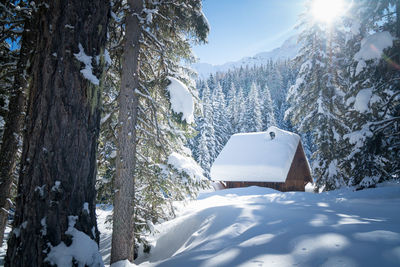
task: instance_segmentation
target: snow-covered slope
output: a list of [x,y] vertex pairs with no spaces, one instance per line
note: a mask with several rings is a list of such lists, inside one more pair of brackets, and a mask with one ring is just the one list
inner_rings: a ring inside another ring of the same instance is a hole
[[274,61],[281,59],[290,59],[294,58],[297,54],[300,46],[297,42],[297,36],[293,36],[288,39],[279,47],[267,52],[262,52],[257,54],[252,57],[245,57],[238,61],[234,62],[230,62],[220,65],[214,65],[206,63],[196,63],[191,66],[198,72],[200,78],[204,78],[208,77],[210,73],[214,73],[218,71],[226,71],[230,69],[238,68],[241,66],[254,66],[254,65],[258,66],[266,64],[268,60],[272,59]]
[[299,192],[282,193],[271,189],[255,187],[224,190],[201,195],[198,200],[191,203],[173,220],[164,223],[155,227],[159,233],[154,238],[152,253],[148,256],[142,255],[137,261],[138,266],[158,266],[162,267],[189,266],[280,266],[399,266],[400,258],[400,185],[391,186],[354,192],[348,189],[319,194]]
[[[153,247],[150,255],[142,253],[135,263],[140,267],[157,266],[161,267],[192,266],[222,267],[235,266],[355,266],[399,266],[400,258],[400,184],[392,182],[381,185],[377,188],[353,192],[350,188],[318,194],[303,192],[280,192],[266,188],[255,187],[231,189],[201,194],[198,199],[181,208],[175,219],[156,226],[156,234],[151,237]],[[99,232],[101,232],[100,249],[105,264],[109,264],[111,245],[111,225],[106,222],[107,216],[112,214],[112,208],[97,208]],[[0,248],[0,266],[2,262],[6,247]]]

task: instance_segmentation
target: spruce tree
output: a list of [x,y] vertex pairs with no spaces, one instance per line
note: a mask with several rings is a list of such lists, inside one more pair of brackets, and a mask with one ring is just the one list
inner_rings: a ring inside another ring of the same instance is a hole
[[[201,11],[201,1],[195,1],[171,3],[167,1],[154,2],[145,0],[143,10],[138,16],[140,24],[140,31],[138,84],[137,88],[131,88],[138,100],[137,116],[135,130],[136,150],[133,156],[137,164],[133,170],[135,196],[130,204],[133,208],[134,243],[129,244],[136,256],[139,243],[148,249],[145,232],[152,231],[151,224],[171,218],[174,214],[172,201],[195,195],[196,190],[205,185],[202,181],[169,164],[169,159],[172,154],[178,153],[190,162],[190,154],[185,146],[187,138],[193,133],[191,122],[186,121],[172,111],[167,88],[171,79],[178,79],[185,84],[196,100],[197,94],[191,79],[192,72],[181,63],[185,61],[190,62],[194,59],[190,50],[190,42],[204,42],[208,31],[208,26]],[[122,68],[120,58],[123,52],[121,45],[126,35],[125,18],[125,12],[130,9],[125,1],[114,1],[112,6],[113,10],[113,20],[109,29],[110,37],[108,46],[112,64],[107,72],[106,104],[104,108],[99,160],[100,176],[98,180],[99,198],[106,202],[112,201],[115,189],[111,183],[115,178],[116,158],[118,150],[116,146],[118,140],[113,132],[120,124],[115,120],[121,108],[115,104],[116,96],[120,95],[121,75]]]
[[27,64],[31,53],[34,37],[29,32],[25,31],[24,38],[24,46],[20,49],[22,33],[24,28],[24,22],[30,19],[30,11],[29,4],[25,2],[16,3],[8,2],[1,5],[0,24],[1,37],[0,44],[0,63],[1,67],[0,74],[0,177],[0,246],[1,246],[12,200],[12,186],[16,181],[16,168],[20,146],[21,132],[25,111],[25,104],[26,100],[25,93],[26,86],[28,79],[26,75]]
[[245,119],[247,122],[246,132],[256,132],[261,131],[263,126],[262,123],[261,105],[258,90],[259,90],[257,85],[253,82],[251,85],[249,94],[248,95],[248,99],[246,107]]
[[274,104],[271,98],[271,95],[268,87],[266,86],[262,92],[262,106],[263,130],[265,130],[269,128],[267,127],[274,126],[278,126],[276,121],[275,119]]
[[237,96],[238,116],[237,115],[236,131],[234,132],[239,133],[246,132],[248,127],[246,119],[246,99],[244,96],[244,91],[242,87],[239,87]]
[[343,174],[338,162],[343,141],[342,137],[346,132],[346,126],[342,123],[343,97],[344,93],[340,73],[342,67],[337,57],[331,52],[335,50],[336,33],[334,25],[328,29],[326,25],[317,22],[305,15],[301,23],[303,30],[300,36],[302,44],[300,52],[296,59],[301,65],[300,71],[295,83],[290,89],[288,95],[288,99],[290,106],[286,113],[286,118],[290,119],[295,129],[303,135],[313,135],[313,142],[316,146],[313,156],[313,162],[312,167],[314,176],[320,190],[331,190],[339,187],[345,185]]
[[228,121],[228,117],[226,111],[226,105],[225,96],[219,83],[217,83],[215,90],[214,89],[212,97],[213,117],[213,124],[215,132],[216,148],[216,154],[218,155],[228,140],[232,131],[230,127],[230,123]]
[[135,189],[134,185],[135,181],[136,153],[136,128],[138,116],[139,97],[135,92],[139,86],[139,55],[141,31],[141,23],[139,15],[141,14],[144,4],[143,0],[129,0],[125,20],[126,31],[123,46],[121,83],[119,101],[118,132],[117,147],[116,172],[114,183],[114,198],[113,227],[111,257],[111,264],[119,261],[126,260],[133,262],[134,258],[134,222],[132,219],[134,212],[134,207],[131,202],[135,196]]
[[[357,1],[351,11],[355,16],[348,22],[351,29],[351,37],[349,41],[349,54],[353,60],[348,70],[351,81],[346,97],[348,109],[346,116],[351,132],[345,136],[349,144],[346,155],[348,162],[343,164],[348,168],[351,174],[349,184],[362,188],[372,186],[379,182],[398,176],[399,170],[398,157],[400,152],[399,147],[400,140],[398,136],[399,122],[399,73],[397,63],[400,58],[398,37],[400,29],[400,4],[396,1]],[[371,55],[370,46],[375,44],[367,44],[374,38],[379,38],[381,43],[386,39],[386,46],[378,48],[383,50]]]
[[202,166],[204,170],[208,173],[210,169],[212,163],[217,156],[215,131],[213,124],[213,110],[210,92],[208,85],[205,83],[203,88],[202,109],[202,116],[198,126],[199,130],[199,135],[198,146],[196,149],[195,155],[198,163]]
[[239,113],[238,108],[239,108],[236,88],[233,82],[232,81],[228,91],[227,97],[227,101],[226,112],[228,119],[228,123],[230,124],[230,128],[231,132],[229,133],[229,137],[230,136],[235,133],[236,133],[238,124],[239,117]]

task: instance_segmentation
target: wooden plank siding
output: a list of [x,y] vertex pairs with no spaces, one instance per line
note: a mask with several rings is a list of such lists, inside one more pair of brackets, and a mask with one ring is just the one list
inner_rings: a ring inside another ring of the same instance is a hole
[[305,186],[308,182],[312,182],[311,172],[305,155],[304,150],[300,141],[297,148],[290,168],[286,179],[285,186],[286,191],[305,191]]
[[308,182],[312,182],[311,172],[305,155],[304,150],[300,141],[299,142],[285,182],[252,182],[230,181],[225,181],[225,188],[234,188],[254,186],[266,187],[270,188],[284,192],[289,191],[305,191],[305,186]]

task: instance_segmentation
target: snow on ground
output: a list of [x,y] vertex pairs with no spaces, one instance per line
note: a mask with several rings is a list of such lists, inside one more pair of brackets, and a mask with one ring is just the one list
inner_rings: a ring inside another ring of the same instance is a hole
[[392,186],[353,192],[349,189],[340,190],[318,194],[299,192],[291,192],[283,193],[266,188],[255,187],[223,190],[211,193],[203,194],[195,201],[186,206],[175,219],[156,226],[159,233],[153,237],[154,246],[150,255],[142,254],[136,262],[140,266],[146,267],[155,266],[287,266],[399,266],[400,258],[400,184]]
[[98,229],[100,233],[100,245],[99,243],[100,254],[102,255],[103,261],[106,265],[109,265],[110,261],[111,251],[112,229],[112,221],[108,220],[111,215],[112,217],[112,206],[101,206],[99,204],[96,210]]
[[[176,219],[155,226],[158,233],[152,237],[153,247],[150,255],[142,254],[135,262],[139,267],[196,266],[351,266],[399,266],[400,258],[400,183],[387,183],[386,186],[354,192],[349,189],[340,190],[318,194],[299,192],[290,192],[284,193],[266,188],[255,187],[232,189],[200,194],[199,199],[181,207]],[[112,214],[111,207],[98,207],[97,211],[99,231],[101,232],[100,249],[105,265],[109,264],[111,248],[111,224],[106,223],[107,216]],[[4,245],[0,250],[0,266],[5,252]],[[120,266],[126,266],[126,262],[119,262]]]
[[49,262],[53,265],[66,267],[71,266],[74,261],[78,266],[100,266],[104,265],[102,258],[99,252],[98,244],[85,233],[75,228],[76,221],[78,218],[78,216],[68,216],[69,222],[69,226],[65,234],[70,235],[72,240],[71,244],[67,246],[64,242],[60,242],[57,246],[53,247],[54,246],[49,245],[51,249],[47,255],[45,261]]

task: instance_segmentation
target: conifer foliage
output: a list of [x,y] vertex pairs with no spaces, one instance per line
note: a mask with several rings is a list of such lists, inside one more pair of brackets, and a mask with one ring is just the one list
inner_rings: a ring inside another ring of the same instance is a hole
[[[115,182],[118,176],[118,161],[128,162],[132,168],[130,175],[134,185],[128,186],[132,192],[128,198],[132,202],[127,202],[133,209],[132,213],[133,240],[126,242],[132,251],[142,243],[147,247],[145,234],[152,229],[152,224],[174,217],[172,201],[194,196],[197,189],[206,185],[201,171],[194,169],[183,171],[178,163],[187,162],[195,163],[191,158],[191,153],[185,146],[187,138],[194,132],[190,123],[171,109],[171,95],[167,89],[171,80],[176,79],[183,82],[194,98],[198,97],[194,86],[191,82],[191,71],[182,65],[182,61],[192,62],[193,58],[191,54],[189,41],[204,42],[208,31],[208,25],[202,14],[200,1],[177,1],[173,3],[166,1],[155,2],[151,1],[144,1],[142,10],[135,13],[139,23],[139,30],[138,61],[137,71],[138,85],[129,87],[129,93],[134,93],[131,97],[137,101],[137,107],[127,115],[125,121],[117,118],[122,113],[121,106],[114,103],[117,97],[127,97],[120,90],[123,73],[121,62],[123,37],[133,33],[125,32],[124,25],[129,8],[124,1],[114,1],[109,32],[112,33],[109,44],[110,64],[106,79],[106,89],[100,147],[99,176],[97,184],[100,193],[97,197],[99,201],[112,203],[117,189]],[[121,137],[130,139],[129,143],[131,155],[129,158],[120,156],[121,149],[117,145],[121,138],[115,136],[115,130],[127,124],[132,128]],[[134,253],[129,252],[123,257],[133,261]],[[123,258],[117,256],[113,262]],[[114,216],[114,224],[118,223]],[[115,244],[121,243],[115,240]]]
[[305,15],[302,21],[303,30],[301,36],[303,47],[297,59],[301,65],[299,74],[294,85],[290,88],[288,96],[289,106],[286,116],[301,135],[312,136],[314,146],[313,165],[314,176],[319,190],[329,190],[345,186],[368,187],[385,180],[399,177],[398,157],[399,153],[398,131],[399,115],[399,68],[397,63],[399,58],[399,18],[400,10],[398,1],[354,1],[351,10],[347,11],[350,15],[337,21],[328,28]]

